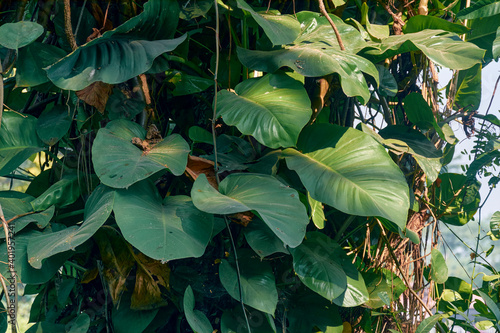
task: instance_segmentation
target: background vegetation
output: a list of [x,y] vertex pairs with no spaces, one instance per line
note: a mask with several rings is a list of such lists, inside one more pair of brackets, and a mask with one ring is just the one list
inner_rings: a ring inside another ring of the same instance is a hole
[[[493,213],[486,228],[480,212],[499,180],[499,120],[491,103],[484,114],[476,113],[481,99],[481,68],[500,56],[500,2],[496,1],[316,1],[177,1],[173,0],[115,1],[1,1],[0,6],[0,54],[3,78],[0,142],[0,175],[9,181],[10,189],[0,193],[4,228],[15,225],[14,247],[1,243],[0,261],[15,256],[15,266],[0,265],[4,278],[14,273],[25,286],[24,295],[34,295],[28,332],[429,332],[432,328],[445,333],[460,327],[472,333],[487,329],[500,330],[499,275],[489,258],[494,248],[480,252],[479,241],[500,238],[500,212]],[[469,248],[472,267],[467,278],[452,276],[442,252],[441,230],[451,232],[468,223],[487,230]],[[449,172],[457,142],[451,123],[456,121],[475,144],[460,172]],[[445,67],[454,73],[445,89],[438,89],[439,73]],[[7,331],[7,313],[0,313],[0,331]],[[24,167],[27,159],[35,160],[40,172]],[[479,178],[491,193],[481,199]],[[25,188],[16,187],[14,181],[24,181]],[[478,275],[478,265],[488,270]],[[470,316],[472,306],[479,317]]]

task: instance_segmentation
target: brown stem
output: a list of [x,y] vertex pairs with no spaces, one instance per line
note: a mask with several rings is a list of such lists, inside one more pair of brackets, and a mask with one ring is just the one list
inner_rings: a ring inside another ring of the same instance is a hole
[[64,0],[64,23],[66,36],[69,43],[73,51],[78,47],[72,30],[71,19],[71,17],[70,0]]
[[332,27],[334,31],[339,45],[341,50],[344,51],[345,49],[345,47],[343,43],[339,32],[336,26],[331,18],[327,12],[324,4],[323,0],[318,0],[320,11],[327,19]]

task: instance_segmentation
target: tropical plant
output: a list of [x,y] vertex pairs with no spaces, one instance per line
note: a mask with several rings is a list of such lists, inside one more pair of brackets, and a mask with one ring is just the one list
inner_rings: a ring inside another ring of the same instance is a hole
[[[0,262],[2,277],[15,276],[26,285],[24,293],[35,296],[29,319],[34,325],[27,332],[352,332],[428,332],[433,326],[444,333],[456,325],[472,331],[500,325],[499,274],[486,260],[480,262],[492,271],[480,289],[449,275],[445,259],[437,248],[441,225],[466,225],[481,206],[478,177],[489,176],[491,190],[498,182],[500,120],[493,114],[477,115],[481,92],[481,68],[500,55],[500,3],[491,0],[471,1],[316,1],[183,0],[115,1],[24,0],[0,2],[0,54],[3,78],[0,99],[0,177],[27,182],[27,189],[0,191],[4,230]],[[460,121],[468,137],[476,133],[476,145],[463,174],[446,172],[457,142],[449,122]],[[439,68],[453,69],[453,77],[443,93],[437,88]],[[39,155],[40,174],[27,173],[22,163]],[[498,212],[491,218],[491,237],[500,238]],[[473,304],[484,320],[472,322],[465,313]],[[7,310],[16,305],[4,283]],[[8,312],[2,312],[0,331],[7,331]],[[485,256],[475,252],[475,263]]]

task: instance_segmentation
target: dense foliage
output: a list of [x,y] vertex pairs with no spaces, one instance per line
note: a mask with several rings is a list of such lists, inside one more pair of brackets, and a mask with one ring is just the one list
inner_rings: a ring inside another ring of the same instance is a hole
[[[488,177],[491,189],[499,182],[499,120],[494,114],[477,115],[481,94],[481,68],[500,56],[500,1],[363,1],[356,0],[308,1],[181,0],[117,1],[22,0],[0,2],[0,54],[3,78],[0,142],[0,177],[28,182],[27,189],[0,191],[0,202],[7,224],[14,229],[15,247],[0,242],[0,272],[5,278],[14,274],[26,285],[25,294],[36,295],[30,314],[31,332],[287,332],[427,332],[433,327],[444,333],[458,325],[471,332],[495,326],[500,331],[499,276],[480,252],[471,258],[491,271],[480,288],[449,274],[445,259],[438,249],[440,226],[469,224],[480,205],[478,177]],[[449,122],[460,121],[467,136],[475,135],[476,143],[463,174],[447,172],[457,141]],[[440,68],[453,69],[453,79],[442,92],[437,87]],[[34,175],[23,169],[24,161],[38,157],[41,173]],[[490,237],[500,238],[500,214],[492,217]],[[475,297],[474,308],[484,319],[474,322],[465,313]],[[8,315],[2,312],[0,331],[6,331]],[[15,266],[3,265],[15,256]]]

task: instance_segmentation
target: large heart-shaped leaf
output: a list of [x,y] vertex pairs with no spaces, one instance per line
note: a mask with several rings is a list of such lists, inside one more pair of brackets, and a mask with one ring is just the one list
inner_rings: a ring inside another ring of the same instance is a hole
[[256,174],[231,174],[220,183],[219,188],[220,193],[210,185],[205,175],[203,174],[196,179],[191,192],[192,201],[199,210],[214,214],[232,214],[252,210],[256,211],[269,228],[284,242],[291,247],[296,247],[301,243],[305,234],[305,228],[308,223],[308,219],[305,207],[300,201],[298,193],[292,188],[286,186],[271,176]]
[[290,250],[293,257],[293,266],[296,273],[304,284],[309,288],[330,301],[342,295],[347,287],[347,275],[343,268],[343,251],[339,245],[327,236],[319,232],[309,232],[306,239],[301,245],[296,248]]
[[485,51],[481,49],[474,44],[462,41],[456,34],[441,30],[426,29],[422,31],[400,35],[392,35],[385,39],[380,43],[369,43],[370,47],[363,51],[365,55],[373,59],[374,62],[378,62],[384,59],[389,58],[401,53],[420,50],[431,60],[437,64],[452,69],[460,70],[469,68],[482,61]]
[[44,32],[44,28],[39,24],[34,22],[28,21],[21,21],[14,23],[6,23],[0,26],[0,45],[10,49],[16,49],[20,48],[29,44],[38,38]]
[[133,185],[127,190],[117,190],[115,198],[114,210],[116,221],[126,240],[147,256],[155,259],[164,261],[192,257],[199,257],[203,254],[211,236],[213,225],[213,216],[199,211],[192,203],[190,198],[186,196],[167,196],[163,202],[155,186],[146,180]]
[[43,145],[36,134],[36,127],[37,119],[29,115],[23,115],[13,112],[4,112],[0,130],[0,176],[8,175],[23,163],[27,159],[32,155],[43,150]]
[[224,90],[219,92],[217,107],[218,113],[228,125],[235,125],[243,134],[252,135],[261,143],[272,148],[295,146],[299,133],[309,120],[312,113],[308,96],[303,84],[284,74],[269,74],[261,78],[247,80],[237,85],[234,93]]
[[272,231],[266,224],[257,218],[253,218],[251,222],[244,230],[245,238],[252,249],[262,258],[275,253],[279,252],[284,253],[288,253],[288,252],[284,244]]
[[186,39],[186,35],[175,39],[166,39],[172,37],[178,22],[179,7],[176,1],[170,0],[150,0],[145,4],[143,12],[115,29],[104,33],[102,37],[93,40],[80,47],[56,63],[47,68],[47,74],[50,80],[57,86],[63,89],[74,90],[80,90],[97,81],[113,84],[123,82],[147,71],[152,67],[153,62],[159,55],[173,50]]
[[326,18],[322,17],[318,13],[306,12],[301,12],[296,15],[303,28],[302,32],[293,43],[285,46],[281,50],[264,51],[249,50],[238,48],[238,56],[240,60],[246,67],[267,72],[272,72],[286,65],[304,76],[322,76],[333,73],[339,73],[342,83],[342,88],[347,96],[360,96],[364,103],[368,101],[370,94],[363,73],[370,74],[378,84],[378,73],[374,64],[366,59],[354,54],[366,45],[359,32],[351,26],[346,24],[340,19],[334,15],[329,15],[335,23],[342,37],[346,50],[342,51],[339,46],[334,32]]
[[262,28],[271,42],[275,45],[279,45],[292,43],[297,37],[301,31],[300,23],[298,22],[296,18],[290,15],[273,15],[269,13],[257,13],[243,0],[237,0],[238,7],[247,11],[248,11],[255,20]]
[[222,261],[219,268],[219,275],[221,283],[230,295],[237,300],[240,301],[240,283],[241,285],[241,297],[244,303],[256,309],[272,315],[274,314],[278,300],[278,294],[276,288],[274,275],[271,267],[269,263],[253,257],[251,251],[247,250],[239,253],[238,259],[244,261],[245,265],[239,265],[240,273],[239,277],[235,268],[226,260]]
[[40,269],[42,266],[42,260],[62,252],[73,250],[94,235],[94,234],[105,222],[111,213],[114,201],[114,192],[104,185],[100,185],[91,195],[85,205],[84,220],[82,226],[72,226],[63,230],[51,233],[45,233],[31,239],[28,245],[28,255],[30,264],[35,268]]
[[132,143],[133,138],[139,138],[142,142],[146,137],[146,131],[139,125],[130,121],[121,119],[110,122],[105,128],[99,130],[92,148],[94,168],[99,179],[106,185],[117,188],[123,188],[148,177],[158,171],[167,168],[175,175],[181,175],[186,168],[189,145],[180,135],[174,134],[167,137],[155,144],[149,150],[142,150]]
[[298,147],[300,151],[290,148],[283,151],[288,167],[297,172],[304,185],[314,199],[332,206],[348,214],[364,216],[379,216],[387,218],[398,225],[401,229],[405,229],[409,199],[409,190],[405,179],[400,169],[396,166],[383,147],[367,134],[357,130],[328,124],[318,124],[305,129],[299,139]]

